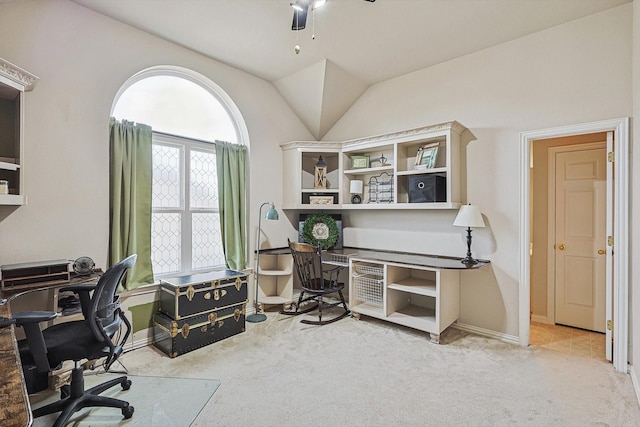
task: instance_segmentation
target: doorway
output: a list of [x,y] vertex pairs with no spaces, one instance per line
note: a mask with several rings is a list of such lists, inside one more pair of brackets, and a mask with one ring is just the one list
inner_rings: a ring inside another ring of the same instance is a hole
[[[532,292],[531,283],[541,274],[546,277],[547,268],[540,268],[530,255],[535,254],[538,245],[533,237],[533,220],[538,215],[548,215],[537,211],[539,207],[533,202],[535,195],[535,186],[531,186],[534,176],[531,171],[535,151],[540,140],[569,137],[580,137],[589,138],[591,134],[612,132],[615,149],[611,154],[613,162],[612,175],[607,181],[612,184],[613,199],[609,201],[613,215],[611,219],[614,226],[611,235],[611,244],[615,243],[616,256],[612,260],[610,265],[611,277],[611,304],[613,312],[607,321],[611,320],[615,328],[616,339],[613,343],[613,367],[620,372],[627,372],[628,344],[628,191],[629,186],[628,165],[629,138],[628,133],[628,118],[603,121],[521,133],[521,220],[520,235],[521,241],[520,298],[520,343],[525,346],[530,344],[530,316],[532,321],[547,320],[548,312],[537,308],[547,303],[547,294],[543,298]],[[536,319],[530,309],[536,309],[544,319]],[[606,251],[612,251],[614,247],[610,246]]]

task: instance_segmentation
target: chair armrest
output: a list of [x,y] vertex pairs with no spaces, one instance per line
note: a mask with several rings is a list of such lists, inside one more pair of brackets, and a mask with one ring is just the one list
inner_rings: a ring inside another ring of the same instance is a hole
[[86,291],[89,292],[95,289],[97,285],[98,284],[86,283],[79,283],[81,284],[76,284],[63,287],[59,289],[59,292],[69,291],[71,292],[78,293],[82,291]]
[[37,324],[44,321],[49,321],[54,319],[57,317],[57,313],[49,311],[29,311],[27,312],[23,312],[13,313],[12,317],[16,322],[16,326],[21,326],[29,324]]
[[57,313],[45,311],[33,311],[29,312],[19,312],[12,315],[12,318],[16,320],[16,325],[23,328],[29,348],[35,362],[38,372],[46,372],[50,371],[50,366],[47,357],[47,350],[43,335],[39,325],[40,322],[53,320],[57,317]]
[[67,286],[60,288],[59,292],[69,291],[75,293],[79,296],[81,307],[84,318],[87,318],[90,307],[91,302],[91,298],[90,293],[96,288],[97,284],[85,283],[76,284]]

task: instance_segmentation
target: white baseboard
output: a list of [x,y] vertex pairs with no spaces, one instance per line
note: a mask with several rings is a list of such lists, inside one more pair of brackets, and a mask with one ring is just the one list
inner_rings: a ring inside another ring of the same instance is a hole
[[520,341],[518,336],[511,335],[482,328],[470,325],[455,322],[450,326],[456,329],[469,332],[488,337],[500,340],[501,341],[513,344],[520,345]]
[[640,384],[634,368],[634,365],[628,365],[628,372],[631,378],[632,383],[638,402],[639,407],[640,405]]
[[548,316],[532,314],[530,320],[537,323],[548,324],[552,322],[549,322],[547,317]]

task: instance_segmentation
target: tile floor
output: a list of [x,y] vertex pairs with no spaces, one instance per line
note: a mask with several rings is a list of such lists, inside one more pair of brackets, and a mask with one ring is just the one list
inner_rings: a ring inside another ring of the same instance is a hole
[[530,344],[567,353],[574,354],[606,361],[605,352],[605,334],[559,325],[554,325],[532,322],[530,323]]

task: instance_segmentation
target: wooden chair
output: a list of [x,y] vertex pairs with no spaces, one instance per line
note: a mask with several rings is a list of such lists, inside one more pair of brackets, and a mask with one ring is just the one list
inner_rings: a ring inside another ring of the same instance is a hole
[[[318,321],[304,319],[300,322],[307,324],[322,325],[336,321],[345,317],[350,314],[343,295],[344,283],[338,283],[338,276],[341,266],[328,269],[323,269],[320,245],[316,246],[304,243],[296,243],[288,241],[294,262],[295,269],[300,280],[301,292],[294,311],[282,311],[283,314],[296,315],[311,312],[317,308],[319,317]],[[339,315],[328,320],[323,320],[323,309],[334,307],[342,304],[344,311]],[[338,302],[326,304],[323,297],[336,292],[340,298]],[[303,304],[310,301],[317,303],[308,308],[301,309]]]

